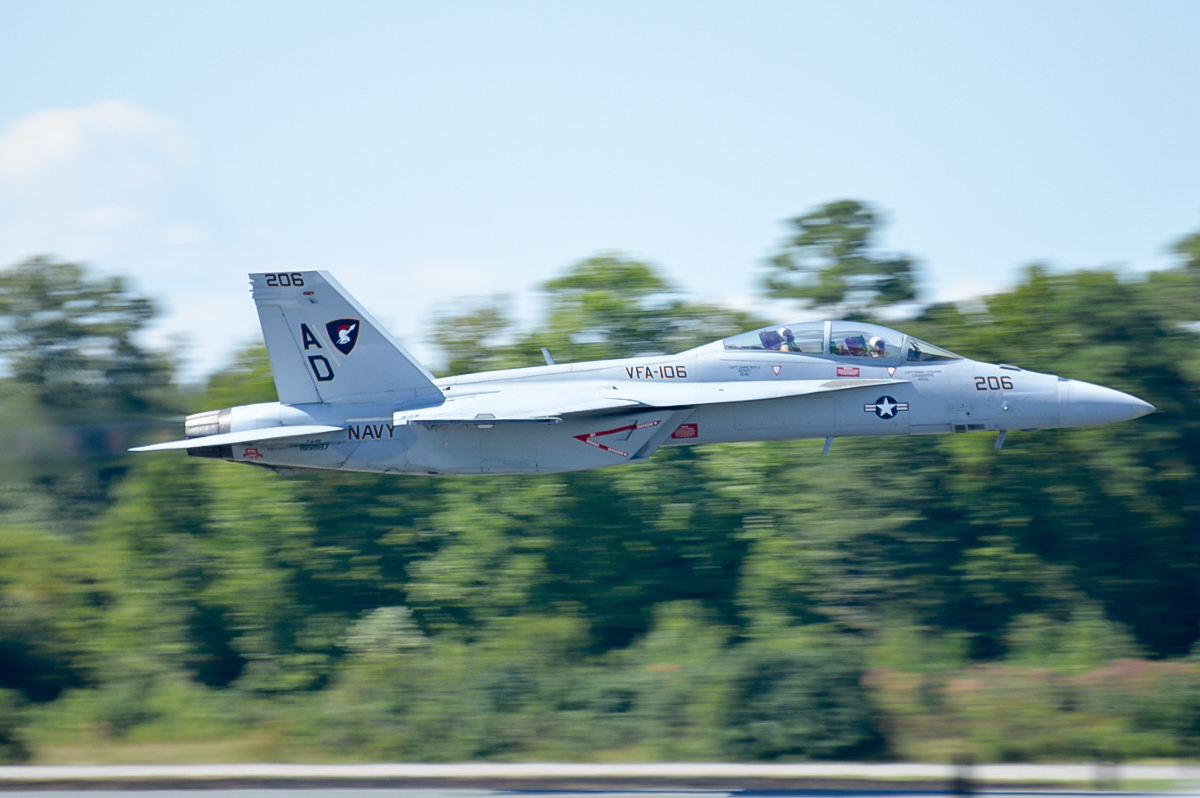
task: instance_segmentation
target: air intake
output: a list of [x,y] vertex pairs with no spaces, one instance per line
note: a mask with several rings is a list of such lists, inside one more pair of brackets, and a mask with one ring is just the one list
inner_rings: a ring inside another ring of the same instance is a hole
[[187,455],[191,457],[196,457],[218,459],[233,461],[234,457],[232,447],[232,445],[227,444],[222,446],[204,446],[192,448],[187,450]]

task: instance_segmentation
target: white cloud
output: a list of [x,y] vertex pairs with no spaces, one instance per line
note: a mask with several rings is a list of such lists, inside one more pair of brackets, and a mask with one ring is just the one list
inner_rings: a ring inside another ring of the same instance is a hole
[[244,273],[235,236],[219,236],[212,202],[201,187],[190,144],[175,122],[125,101],[107,100],[83,108],[42,110],[16,120],[0,130],[0,268],[38,254],[89,263],[102,272],[134,276],[138,290],[158,299],[165,313],[151,339],[163,345],[182,333],[196,343],[184,368],[190,378],[222,365],[232,348],[254,333],[254,319],[233,318],[244,310],[219,294],[229,283],[212,275]]
[[[37,111],[0,129],[0,268],[37,254],[90,263],[104,273],[133,276],[138,290],[158,300],[162,315],[149,340],[164,347],[183,339],[189,341],[183,360],[183,376],[192,380],[226,365],[233,350],[258,337],[258,319],[244,286],[246,272],[272,269],[270,264],[288,261],[289,246],[248,226],[233,224],[213,210],[222,204],[204,191],[186,136],[174,122],[126,102],[107,101],[79,109]],[[520,324],[532,318],[537,300],[534,281],[514,281],[492,264],[464,262],[418,262],[386,267],[375,264],[303,264],[303,268],[332,267],[339,279],[424,362],[436,362],[439,350],[428,339],[430,322],[439,312],[460,312],[500,293],[513,297],[509,308]]]
[[186,160],[188,153],[186,142],[173,123],[124,101],[108,100],[85,108],[48,110],[33,113],[13,123],[0,136],[0,185],[19,183],[34,185],[87,161],[96,154],[132,156],[140,161],[148,149],[172,161]]
[[124,101],[110,100],[82,108],[38,111],[18,120],[0,132],[0,257],[5,263],[36,254],[51,253],[100,263],[130,251],[159,215],[178,202],[178,189],[190,172],[189,146],[173,122]]

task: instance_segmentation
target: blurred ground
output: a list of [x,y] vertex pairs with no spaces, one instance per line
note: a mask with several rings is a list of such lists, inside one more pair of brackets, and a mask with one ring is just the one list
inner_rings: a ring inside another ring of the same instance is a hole
[[486,763],[420,764],[302,765],[267,763],[235,765],[147,766],[13,766],[0,768],[0,792],[28,790],[44,795],[55,789],[64,794],[171,794],[201,790],[228,795],[246,795],[282,791],[302,791],[307,795],[397,794],[406,798],[479,798],[528,795],[582,795],[608,798],[649,794],[655,798],[758,796],[901,796],[986,794],[994,795],[1200,794],[1200,767],[1189,765],[1117,765],[1112,763],[955,765],[930,763]]
[[[883,798],[894,795],[906,798],[940,798],[958,793],[951,791],[917,792],[878,790],[686,791],[547,791],[529,790],[511,791],[430,789],[420,790],[377,788],[303,788],[204,790],[214,798],[255,798],[278,795],[285,792],[302,795],[306,798],[382,798],[389,795],[398,798],[519,798],[524,795],[545,798],[750,798],[756,796],[786,798],[807,796],[825,798]],[[1200,794],[1195,789],[1176,791],[1099,791],[1057,790],[1032,791],[992,790],[971,793],[980,796],[1035,798],[1042,796],[1098,796],[1119,794],[1123,796],[1187,796]],[[195,790],[41,790],[6,794],[17,796],[26,795],[41,798],[67,798],[72,795],[92,797],[136,795],[142,798],[164,798],[193,795]]]

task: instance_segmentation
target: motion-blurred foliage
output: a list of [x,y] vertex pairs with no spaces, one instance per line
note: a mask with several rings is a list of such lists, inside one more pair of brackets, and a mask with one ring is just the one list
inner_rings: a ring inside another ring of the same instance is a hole
[[880,212],[870,205],[857,200],[841,200],[826,204],[788,222],[795,231],[770,261],[771,270],[763,283],[774,295],[802,300],[814,306],[842,309],[847,315],[860,315],[864,308],[905,302],[916,298],[915,261],[908,256],[873,252],[874,238],[880,226]]
[[[659,452],[648,464],[576,474],[439,479],[334,473],[285,478],[251,468],[166,455],[136,458],[10,445],[0,500],[0,758],[57,761],[159,759],[685,759],[1158,757],[1200,755],[1200,665],[1188,655],[1200,634],[1200,498],[1197,406],[1200,285],[1195,233],[1177,243],[1180,267],[1143,278],[1102,271],[1061,274],[1033,266],[1015,289],[964,306],[934,305],[895,326],[969,356],[1092,380],[1137,394],[1161,409],[1136,423],[1012,436],[1000,454],[985,435],[842,440],[823,458],[815,441],[743,444]],[[0,274],[0,307],[11,366],[2,387],[9,436],[20,441],[21,417],[58,431],[63,409],[101,425],[126,423],[129,407],[166,415],[275,398],[262,346],[248,348],[199,395],[170,388],[168,362],[135,342],[152,306],[119,281],[96,280],[80,267],[38,259]],[[545,316],[528,332],[508,324],[499,304],[439,322],[436,333],[453,371],[538,364],[542,345],[563,361],[682,349],[756,325],[752,318],[687,301],[650,266],[614,254],[578,263],[544,286]],[[780,257],[804,266],[803,285],[840,285],[833,295],[794,293],[818,302],[906,300],[912,260],[869,251],[878,215],[862,203],[835,203],[800,218]]]

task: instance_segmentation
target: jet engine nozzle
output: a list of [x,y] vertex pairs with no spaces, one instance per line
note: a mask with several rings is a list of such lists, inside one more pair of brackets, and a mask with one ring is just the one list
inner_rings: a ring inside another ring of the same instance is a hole
[[1156,411],[1154,406],[1132,395],[1091,383],[1072,380],[1063,380],[1058,383],[1058,391],[1061,427],[1076,427],[1097,425],[1135,419]]
[[[230,408],[206,411],[186,416],[185,421],[185,437],[189,439],[227,433],[231,431],[231,419],[232,413]],[[228,460],[233,461],[232,445],[191,448],[187,450],[187,456]]]
[[218,410],[206,411],[189,415],[185,419],[185,437],[189,439],[231,432],[231,408]]

